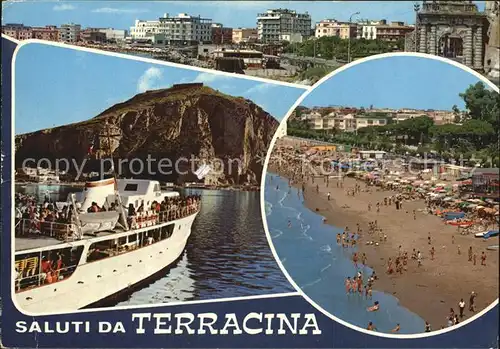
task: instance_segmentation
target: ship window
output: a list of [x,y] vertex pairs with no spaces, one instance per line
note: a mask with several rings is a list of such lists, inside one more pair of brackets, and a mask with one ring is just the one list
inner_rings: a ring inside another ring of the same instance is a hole
[[174,224],[172,224],[165,226],[161,227],[161,240],[169,238],[171,236],[174,229]]
[[15,260],[15,267],[16,273],[15,288],[16,292],[33,287],[39,286],[44,284],[53,283],[69,278],[76,269],[83,251],[83,246],[72,247],[65,248],[26,254],[16,255]]
[[130,183],[128,185],[127,183],[124,189],[124,191],[137,191],[138,187],[138,184],[134,184]]

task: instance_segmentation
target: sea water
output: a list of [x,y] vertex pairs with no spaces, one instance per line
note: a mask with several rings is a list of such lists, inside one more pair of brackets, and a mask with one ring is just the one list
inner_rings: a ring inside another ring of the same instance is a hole
[[[266,175],[265,198],[265,211],[270,235],[279,258],[290,276],[308,297],[329,313],[351,324],[365,328],[371,320],[379,332],[390,332],[399,323],[401,328],[399,334],[420,333],[424,331],[425,321],[417,315],[400,305],[398,299],[389,294],[377,291],[375,282],[372,301],[358,294],[346,294],[344,282],[347,276],[354,277],[359,269],[366,278],[373,272],[370,268],[362,266],[356,269],[351,258],[355,248],[343,248],[336,243],[336,233],[342,233],[343,229],[323,223],[323,217],[305,207],[301,190],[288,186],[288,180],[271,173]],[[368,313],[367,308],[373,305],[374,301],[380,302],[380,311]]]

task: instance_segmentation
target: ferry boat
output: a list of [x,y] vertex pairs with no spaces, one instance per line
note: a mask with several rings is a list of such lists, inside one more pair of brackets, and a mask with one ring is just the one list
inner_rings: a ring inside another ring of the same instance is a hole
[[15,254],[13,292],[15,302],[21,311],[29,315],[71,312],[79,309],[92,306],[125,291],[160,272],[178,259],[184,250],[191,232],[191,227],[201,205],[197,197],[181,198],[177,191],[162,191],[159,182],[150,180],[118,179],[112,177],[87,182],[81,193],[69,194],[67,202],[49,203],[42,209],[50,213],[50,208],[65,213],[66,222],[45,220],[33,216],[34,209],[16,222],[15,237]]

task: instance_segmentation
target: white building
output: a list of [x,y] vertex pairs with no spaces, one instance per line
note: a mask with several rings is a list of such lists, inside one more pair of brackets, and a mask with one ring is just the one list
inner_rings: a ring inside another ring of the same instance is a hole
[[127,31],[125,30],[116,29],[110,28],[103,28],[98,30],[101,32],[105,34],[106,36],[106,40],[111,41],[115,41],[117,42],[124,41],[127,35]]
[[301,33],[287,33],[281,35],[281,41],[287,41],[290,43],[299,43],[303,42],[303,37]]
[[62,24],[60,28],[58,29],[59,31],[59,39],[60,41],[69,42],[76,42],[80,40],[81,25],[72,23],[68,24]]
[[368,150],[366,151],[359,151],[360,158],[363,159],[382,159],[385,157],[386,153],[385,151]]
[[342,39],[355,38],[357,34],[358,27],[356,23],[340,22],[334,19],[325,19],[316,24],[315,31],[315,37],[319,38],[325,36],[330,37],[334,36]]
[[259,41],[266,43],[271,42],[278,42],[282,39],[282,35],[287,34],[300,33],[303,39],[309,37],[311,33],[311,17],[307,12],[303,14],[297,13],[296,11],[285,9],[271,9],[257,15],[257,29]]
[[170,42],[184,42],[188,43],[211,42],[211,30],[212,20],[204,18],[192,16],[182,13],[174,17],[170,17],[167,13],[157,20],[148,21],[136,20],[134,26],[130,28],[130,35],[132,39],[151,39],[151,37],[157,34],[163,34],[166,40]]

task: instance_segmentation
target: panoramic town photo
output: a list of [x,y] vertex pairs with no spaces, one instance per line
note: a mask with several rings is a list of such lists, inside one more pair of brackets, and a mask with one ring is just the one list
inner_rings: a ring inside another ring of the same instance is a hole
[[391,52],[417,52],[445,57],[463,64],[483,74],[498,85],[500,74],[499,1],[455,1],[397,1],[271,2],[225,1],[159,2],[137,1],[117,2],[94,1],[20,2],[3,2],[3,34],[16,40],[39,39],[146,57],[200,67],[302,84],[311,85],[330,72],[350,62],[372,55]]
[[452,328],[481,313],[498,299],[499,237],[499,169],[498,138],[500,94],[495,86],[460,68],[439,60],[412,56],[390,56],[360,63],[334,75],[314,88],[287,119],[286,135],[279,138],[271,151],[265,181],[265,204],[268,232],[282,266],[302,291],[316,304],[334,316],[363,329],[390,334],[415,334]]
[[[12,292],[16,304],[21,311],[31,314],[70,312],[85,308],[162,303],[286,292],[292,290],[271,253],[262,224],[259,192],[264,160],[270,143],[279,127],[279,123],[305,89],[242,78],[156,64],[39,43],[22,46],[17,54],[15,70],[15,151],[14,244]],[[64,97],[45,87],[49,82],[65,93]],[[41,61],[45,69],[38,69]]]

